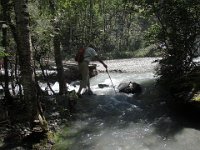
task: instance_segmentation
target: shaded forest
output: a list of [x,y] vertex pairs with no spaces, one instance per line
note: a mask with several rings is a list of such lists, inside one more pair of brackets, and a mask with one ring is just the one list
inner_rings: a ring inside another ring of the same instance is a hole
[[[199,91],[200,87],[199,68],[199,64],[193,60],[198,57],[200,52],[199,46],[200,42],[200,2],[197,0],[164,0],[160,1],[150,0],[61,0],[57,1],[53,0],[32,0],[28,1],[22,0],[1,0],[0,11],[0,60],[1,72],[0,76],[1,88],[1,93],[0,110],[1,114],[0,121],[0,126],[9,126],[15,134],[7,138],[8,141],[16,137],[19,139],[26,139],[36,134],[39,129],[39,138],[45,135],[48,139],[53,125],[49,126],[49,121],[44,113],[46,100],[52,98],[59,99],[56,104],[65,116],[70,116],[74,105],[71,99],[77,98],[75,93],[69,93],[65,84],[71,80],[66,78],[66,73],[65,62],[74,60],[74,56],[77,50],[81,47],[93,43],[101,57],[106,60],[124,58],[147,57],[159,57],[158,61],[159,65],[156,71],[159,78],[157,84],[170,93],[176,105],[187,104],[193,100],[196,102],[200,100]],[[59,82],[59,93],[55,93],[51,88],[51,82],[45,70],[55,66],[56,74],[53,82]],[[48,95],[40,86],[40,82],[45,82],[54,95]],[[59,103],[61,99],[68,99],[69,104],[67,109],[61,107]],[[25,135],[21,132],[24,128],[30,131],[29,136]],[[69,71],[67,76],[74,76]],[[41,71],[40,75],[36,72]]]

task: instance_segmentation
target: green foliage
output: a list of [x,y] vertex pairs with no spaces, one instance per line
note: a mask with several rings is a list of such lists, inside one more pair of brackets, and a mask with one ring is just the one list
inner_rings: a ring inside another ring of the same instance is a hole
[[195,47],[195,43],[200,32],[199,31],[199,24],[200,18],[198,14],[200,13],[198,9],[198,5],[192,5],[186,1],[182,1],[170,0],[172,1],[167,1],[163,4],[158,4],[158,6],[162,5],[163,9],[158,8],[157,13],[160,13],[160,22],[162,25],[162,30],[159,37],[160,37],[161,41],[161,42],[165,43],[166,49],[166,54],[167,54],[165,58],[166,60],[160,63],[166,64],[165,63],[165,61],[168,65],[168,67],[161,72],[165,73],[163,72],[172,69],[174,74],[175,72],[179,73],[176,75],[178,75],[189,72],[192,66],[192,60],[194,57],[197,50]]
[[[132,52],[137,50],[142,49],[151,44],[146,41],[145,35],[149,28],[155,21],[153,17],[146,12],[140,1],[134,1],[138,3],[137,5],[129,1],[119,0],[106,0],[102,1],[84,0],[70,0],[50,1],[46,0],[42,1],[37,0],[30,3],[30,8],[33,45],[38,48],[37,52],[43,51],[47,52],[51,51],[52,47],[52,38],[55,34],[59,34],[61,39],[62,47],[65,56],[69,57],[69,56],[73,55],[78,48],[92,42],[99,49],[99,53],[111,52],[116,53],[125,49],[126,50]],[[55,21],[57,25],[57,32],[53,31],[53,28]]]
[[[54,35],[55,34],[53,28],[52,23],[51,25],[52,16],[50,13],[46,13],[46,11],[42,10],[40,10],[40,2],[39,4],[36,0],[35,2],[29,4],[29,8],[31,16],[31,26],[32,42],[35,54],[34,52],[34,54],[36,60],[40,60],[42,58],[48,57],[52,58],[53,56],[52,49],[53,51],[52,44],[52,38]],[[44,0],[43,2],[45,2]]]
[[200,93],[198,93],[195,95],[194,96],[192,100],[200,102]]
[[107,51],[116,51],[120,50],[125,49],[132,51],[145,47],[144,36],[144,32],[148,27],[147,18],[139,14],[144,14],[144,10],[140,7],[135,7],[132,3],[128,2],[124,3],[118,0],[112,1],[107,0],[103,1],[88,1],[72,0],[67,2],[61,1],[58,6],[61,8],[57,10],[60,14],[59,22],[60,26],[60,32],[62,39],[63,50],[70,55],[74,53],[78,47],[89,43],[90,42],[94,43],[100,51],[104,52]]
[[[189,1],[185,0],[174,0],[154,1],[152,0],[145,3],[154,13],[159,23],[152,26],[149,31],[146,35],[150,37],[156,38],[155,42],[160,43],[160,47],[163,51],[163,59],[159,61],[160,66],[156,74],[160,76],[160,81],[166,88],[175,93],[178,91],[183,91],[183,88],[186,88],[186,87],[180,86],[180,84],[184,85],[188,85],[190,79],[189,77],[191,73],[195,66],[193,60],[197,55],[198,47],[200,32],[200,24],[199,26],[200,19],[200,1],[194,0]],[[190,86],[187,86],[187,91],[188,92],[193,88],[190,83]],[[177,90],[171,90],[175,88]]]
[[159,34],[159,33],[161,30],[161,26],[157,23],[153,24],[152,24],[145,33],[145,37],[146,41],[150,44],[157,43],[159,42],[159,36],[158,38]]
[[0,46],[0,59],[2,57],[9,56],[9,54],[4,52],[4,48]]

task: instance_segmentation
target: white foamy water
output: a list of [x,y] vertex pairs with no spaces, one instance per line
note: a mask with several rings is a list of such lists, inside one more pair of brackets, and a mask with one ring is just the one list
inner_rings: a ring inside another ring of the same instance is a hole
[[[171,116],[165,102],[163,100],[156,88],[154,74],[149,71],[141,73],[140,72],[134,73],[135,72],[124,73],[109,73],[116,89],[119,83],[126,81],[133,81],[141,84],[143,91],[141,95],[137,96],[130,94],[119,93],[115,94],[111,82],[106,73],[102,73],[91,79],[91,85],[93,92],[98,95],[86,96],[80,99],[76,107],[77,111],[74,115],[76,119],[70,123],[71,125],[66,132],[63,128],[63,139],[55,145],[56,149],[63,150],[67,149],[74,150],[198,150],[200,146],[200,131],[194,127],[185,125],[184,121],[180,121],[180,120]],[[100,88],[97,86],[99,83],[108,84],[110,87]],[[69,148],[65,143],[70,143]]]
[[[154,69],[158,63],[151,63],[157,58],[138,58],[136,59],[129,59],[105,61],[108,65],[108,70],[117,70],[126,71],[126,73],[110,73],[110,75],[114,85],[112,85],[107,73],[101,73],[97,76],[91,79],[91,88],[96,95],[90,96],[86,96],[80,99],[79,100],[76,107],[77,111],[74,115],[75,120],[71,122],[71,126],[67,130],[63,129],[62,131],[63,137],[61,141],[55,145],[56,149],[63,150],[67,149],[72,150],[199,150],[200,144],[200,131],[196,127],[200,125],[183,120],[172,115],[171,116],[164,99],[166,98],[161,96],[155,85]],[[115,94],[113,86],[118,93],[117,86],[122,82],[126,82],[131,81],[141,84],[143,90],[142,94],[138,96],[130,94],[119,93]],[[97,87],[99,83],[109,85],[109,87],[101,88]],[[101,64],[98,64],[98,70],[105,70]]]

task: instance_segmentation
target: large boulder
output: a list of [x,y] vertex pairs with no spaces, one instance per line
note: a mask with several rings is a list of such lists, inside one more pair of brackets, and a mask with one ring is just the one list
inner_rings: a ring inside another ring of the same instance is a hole
[[118,88],[119,92],[121,92],[129,94],[129,93],[134,94],[138,94],[142,92],[142,88],[141,88],[140,84],[136,83],[137,82],[133,82],[129,81],[131,82],[123,82],[119,84]]

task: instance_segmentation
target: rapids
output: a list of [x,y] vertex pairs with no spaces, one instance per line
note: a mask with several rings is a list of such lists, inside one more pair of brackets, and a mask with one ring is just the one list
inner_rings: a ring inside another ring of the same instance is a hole
[[[157,86],[155,86],[156,78],[154,75],[154,68],[156,67],[156,63],[152,63],[156,58],[137,58],[139,59],[124,60],[106,61],[110,70],[120,69],[126,73],[116,73],[110,72],[110,75],[113,81],[115,89],[119,84],[120,82],[127,81],[133,81],[141,84],[143,91],[140,95],[136,95],[119,93],[115,94],[114,90],[106,72],[98,74],[96,77],[91,78],[91,86],[95,95],[89,96],[84,96],[78,100],[76,107],[76,111],[73,118],[70,123],[70,126],[62,129],[62,139],[55,145],[55,149],[62,150],[143,150],[200,150],[200,138],[199,123],[190,122],[189,120],[176,116],[169,110],[165,101],[166,97],[162,96]],[[98,88],[98,83],[105,83],[111,86],[103,88]],[[102,65],[98,63],[98,70],[103,70]]]

